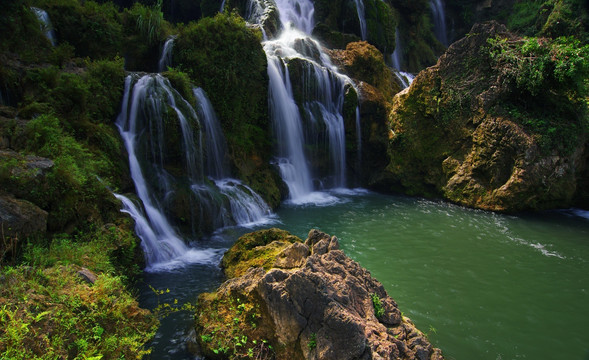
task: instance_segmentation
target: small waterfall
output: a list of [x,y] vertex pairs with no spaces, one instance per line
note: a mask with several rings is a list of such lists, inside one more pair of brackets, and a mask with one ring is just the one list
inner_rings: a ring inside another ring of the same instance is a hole
[[391,57],[393,68],[394,68],[399,71],[401,71],[402,61],[402,56],[403,52],[402,47],[400,36],[400,33],[398,28],[396,28],[395,33],[395,49]]
[[166,70],[168,66],[172,66],[172,51],[174,43],[176,36],[172,35],[165,41],[160,58],[158,64],[158,72],[162,72]]
[[365,15],[365,9],[364,5],[363,0],[355,0],[357,11],[359,23],[360,24],[361,38],[363,40],[367,40],[367,31]]
[[[142,206],[137,205],[123,195],[115,195],[123,204],[123,211],[130,214],[136,222],[136,234],[141,238],[148,268],[155,268],[163,264],[207,261],[210,250],[197,250],[188,248],[177,228],[170,221],[171,215],[178,206],[186,208],[193,234],[231,225],[258,221],[270,213],[268,206],[249,188],[236,180],[216,183],[205,178],[204,162],[210,146],[208,140],[205,148],[201,128],[205,131],[208,139],[212,134],[207,123],[217,120],[215,116],[211,121],[212,108],[202,90],[194,89],[200,104],[197,110],[175,90],[162,75],[129,75],[126,80],[121,112],[116,122],[128,153],[131,176],[134,182],[136,192]],[[210,162],[220,161],[224,154],[218,157],[213,154]],[[219,165],[219,177],[223,175],[223,166]]]
[[221,6],[219,12],[223,13],[224,11],[226,0],[223,0],[221,4]]
[[41,30],[45,35],[54,47],[56,44],[56,39],[55,32],[52,25],[48,14],[45,10],[31,6],[31,10],[34,12],[40,23]]
[[409,87],[413,81],[415,77],[413,74],[406,72],[394,70],[393,72],[399,81],[403,88],[404,89]]
[[276,5],[278,8],[280,16],[280,21],[284,29],[297,29],[308,35],[310,35],[314,27],[314,4],[309,0],[276,0]]
[[225,158],[226,146],[226,142],[219,122],[215,113],[212,105],[205,92],[200,88],[194,88],[193,93],[197,101],[197,109],[203,124],[206,137],[206,151],[207,175],[215,179],[223,179],[229,176],[228,166]]
[[[314,9],[312,2],[305,0],[276,0],[283,29],[279,37],[263,42],[268,61],[269,89],[269,108],[278,147],[277,162],[283,180],[288,186],[291,203],[324,202],[334,201],[332,197],[314,191],[328,188],[346,187],[345,146],[345,133],[343,117],[343,105],[346,88],[353,85],[349,78],[338,73],[318,42],[309,37],[314,25],[313,15]],[[313,165],[311,161],[318,161],[327,157],[329,162]]]
[[442,0],[430,0],[430,6],[434,23],[434,32],[437,38],[443,45],[448,46],[449,44],[447,34],[446,20],[445,17],[444,4]]

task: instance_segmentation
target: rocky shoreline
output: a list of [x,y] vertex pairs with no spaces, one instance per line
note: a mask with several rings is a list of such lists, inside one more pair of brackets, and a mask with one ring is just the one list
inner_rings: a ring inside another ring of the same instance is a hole
[[284,230],[270,229],[243,235],[224,256],[222,265],[228,278],[214,293],[201,294],[198,300],[195,321],[195,329],[189,347],[199,355],[212,359],[238,359],[242,358],[285,359],[443,359],[441,351],[431,345],[426,336],[414,326],[410,320],[403,316],[396,303],[387,293],[381,283],[372,277],[369,272],[340,251],[337,237],[312,229],[304,242]]

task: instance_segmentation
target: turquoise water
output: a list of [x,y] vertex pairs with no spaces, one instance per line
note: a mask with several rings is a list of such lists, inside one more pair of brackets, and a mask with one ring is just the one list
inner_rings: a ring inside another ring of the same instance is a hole
[[[279,223],[274,224],[303,238],[312,227],[339,237],[341,246],[347,254],[369,270],[383,284],[405,315],[411,318],[436,346],[442,349],[447,359],[574,359],[585,360],[589,358],[589,219],[569,212],[550,212],[532,215],[509,216],[468,209],[441,202],[368,193],[357,195],[336,195],[341,202],[327,206],[284,206],[277,214]],[[190,265],[170,272],[147,274],[145,281],[156,287],[170,288],[169,299],[178,298],[182,301],[193,301],[200,292],[214,289],[222,280],[222,274],[214,264]],[[190,358],[181,346],[184,329],[190,327],[191,315],[180,313],[163,325],[154,348],[154,359],[171,359]],[[239,235],[252,229],[229,229],[206,241],[207,246],[220,249],[228,248]],[[153,306],[155,297],[144,290],[142,298],[145,306]]]

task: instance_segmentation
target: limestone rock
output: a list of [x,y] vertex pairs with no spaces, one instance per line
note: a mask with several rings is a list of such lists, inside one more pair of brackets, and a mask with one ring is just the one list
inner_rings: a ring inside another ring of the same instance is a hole
[[[395,96],[392,110],[389,116],[390,126],[388,151],[390,162],[376,187],[383,190],[433,197],[441,197],[466,206],[505,212],[589,205],[588,196],[583,197],[581,184],[586,183],[586,131],[574,131],[576,125],[582,121],[582,109],[561,92],[566,91],[549,81],[539,93],[530,92],[508,76],[505,67],[494,63],[491,54],[489,39],[501,39],[515,45],[521,40],[496,21],[475,25],[468,36],[452,44],[436,65],[419,73],[411,87]],[[547,121],[551,122],[549,132],[542,128]],[[575,135],[555,137],[551,132]],[[543,111],[552,112],[548,120]]]
[[[276,256],[272,268],[252,267],[227,281],[214,293],[201,295],[198,301],[195,327],[197,336],[193,337],[201,350],[201,355],[214,359],[238,358],[247,354],[254,356],[282,359],[442,359],[441,351],[432,347],[426,337],[407,319],[402,317],[395,301],[389,297],[381,284],[371,276],[369,272],[340,251],[337,238],[312,229],[305,243],[295,242],[285,247]],[[281,238],[261,245],[259,240],[269,236],[268,230],[256,233],[248,234],[234,245],[241,258],[251,262],[253,257],[244,253],[245,247],[260,254],[268,254],[260,248],[274,249],[282,243]],[[280,234],[275,228],[270,234]],[[233,247],[227,254],[235,254]],[[280,232],[282,238],[289,235]]]

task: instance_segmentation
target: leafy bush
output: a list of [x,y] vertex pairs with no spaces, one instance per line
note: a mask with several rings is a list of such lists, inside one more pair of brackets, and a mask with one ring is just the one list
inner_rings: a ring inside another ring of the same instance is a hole
[[503,111],[530,130],[540,136],[540,144],[547,153],[555,149],[569,154],[577,145],[578,140],[589,131],[589,120],[587,114],[587,97],[589,93],[589,45],[581,45],[580,41],[571,37],[562,37],[554,40],[538,38],[530,38],[511,40],[504,38],[489,39],[490,53],[494,68],[501,73],[504,83],[513,83],[522,95],[504,100]]
[[74,47],[76,56],[83,57],[88,57],[96,59],[112,58],[118,54],[122,53],[123,29],[120,15],[117,8],[112,2],[98,3],[90,0],[82,2],[75,0],[37,0],[36,5],[46,10],[56,31],[59,43],[67,42]]
[[141,33],[142,38],[146,40],[148,44],[152,44],[162,38],[162,34],[163,30],[162,26],[164,21],[162,9],[162,0],[158,0],[154,5],[150,7],[144,5],[139,2],[135,2],[129,12],[130,15],[134,18],[137,30]]
[[105,358],[139,358],[150,352],[144,348],[144,344],[154,335],[157,320],[146,311],[138,307],[137,302],[125,291],[121,278],[104,273],[99,275],[95,283],[90,286],[81,280],[76,273],[78,267],[70,265],[57,265],[52,267],[35,269],[24,267],[4,267],[0,271],[0,351],[6,359],[40,359],[73,358],[98,359]]

